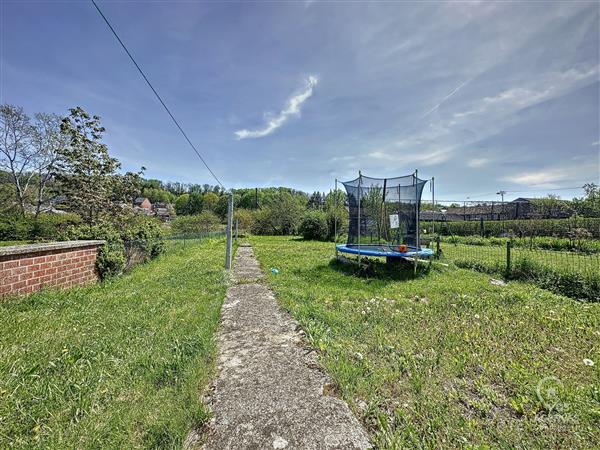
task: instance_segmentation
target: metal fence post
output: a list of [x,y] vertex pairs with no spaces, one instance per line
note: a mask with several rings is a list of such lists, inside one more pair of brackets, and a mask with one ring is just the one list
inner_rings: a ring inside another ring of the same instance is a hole
[[232,251],[232,236],[233,214],[233,193],[230,193],[228,199],[228,209],[227,232],[226,255],[225,269],[231,269]]
[[511,270],[511,252],[512,242],[510,239],[508,242],[507,240],[506,255],[506,274],[507,278],[510,274]]

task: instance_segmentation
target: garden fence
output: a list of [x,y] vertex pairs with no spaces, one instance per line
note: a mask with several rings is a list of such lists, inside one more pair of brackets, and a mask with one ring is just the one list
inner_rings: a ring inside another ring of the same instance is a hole
[[457,242],[444,242],[438,238],[429,244],[434,248],[437,259],[450,261],[461,267],[466,267],[490,273],[494,273],[509,279],[527,279],[533,281],[537,284],[568,296],[593,300],[600,300],[600,252],[590,253],[567,251],[559,251],[517,246],[510,240],[502,245],[473,245]]

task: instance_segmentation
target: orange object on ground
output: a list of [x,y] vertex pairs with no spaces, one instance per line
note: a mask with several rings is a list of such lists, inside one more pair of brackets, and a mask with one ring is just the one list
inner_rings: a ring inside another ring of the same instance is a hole
[[398,251],[403,253],[408,251],[408,249],[407,245],[403,244],[402,244],[398,246]]

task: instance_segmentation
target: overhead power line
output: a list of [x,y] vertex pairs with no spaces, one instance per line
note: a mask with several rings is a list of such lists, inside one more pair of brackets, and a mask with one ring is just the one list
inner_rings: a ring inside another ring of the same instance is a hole
[[154,94],[168,114],[178,129],[212,176],[224,190],[226,189],[219,179],[211,169],[205,160],[187,135],[161,97],[153,86],[124,43],[97,4],[95,0],[91,0],[91,2],[117,40],[139,72]]
[[510,193],[536,192],[562,191],[571,190],[582,190],[584,186],[578,186],[576,187],[555,188],[541,189],[531,189],[517,190],[501,191],[493,193],[493,192],[490,193],[471,195],[466,198],[473,198],[486,196],[491,195],[499,195],[499,192]]

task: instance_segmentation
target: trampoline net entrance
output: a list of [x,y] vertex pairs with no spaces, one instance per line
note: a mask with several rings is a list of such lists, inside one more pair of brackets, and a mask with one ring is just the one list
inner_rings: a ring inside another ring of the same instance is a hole
[[347,246],[351,248],[366,248],[371,247],[388,248],[404,244],[412,248],[420,249],[419,234],[419,211],[422,192],[427,180],[419,179],[416,172],[410,175],[391,178],[374,178],[365,176],[359,173],[359,177],[354,180],[343,182],[347,193],[349,213],[349,222]]

